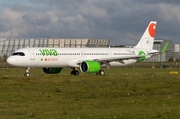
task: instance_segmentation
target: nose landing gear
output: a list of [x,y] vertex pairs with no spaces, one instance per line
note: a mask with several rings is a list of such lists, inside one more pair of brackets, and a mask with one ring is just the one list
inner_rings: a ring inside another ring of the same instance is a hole
[[29,76],[29,73],[30,67],[27,67],[25,72],[24,75],[25,76]]

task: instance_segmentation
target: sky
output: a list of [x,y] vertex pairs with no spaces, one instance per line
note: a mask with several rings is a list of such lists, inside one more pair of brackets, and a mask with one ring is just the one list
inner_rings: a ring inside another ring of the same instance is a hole
[[105,39],[110,39],[110,45],[136,45],[141,37],[150,21],[157,21],[157,23],[155,39],[159,39],[172,40],[176,44],[180,44],[180,0],[0,0],[0,38],[82,38]]

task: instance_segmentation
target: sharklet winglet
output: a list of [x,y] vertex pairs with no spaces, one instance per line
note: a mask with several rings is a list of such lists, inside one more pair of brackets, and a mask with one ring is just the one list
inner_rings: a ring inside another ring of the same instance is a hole
[[161,53],[165,53],[167,50],[169,43],[170,42],[167,42],[161,51]]

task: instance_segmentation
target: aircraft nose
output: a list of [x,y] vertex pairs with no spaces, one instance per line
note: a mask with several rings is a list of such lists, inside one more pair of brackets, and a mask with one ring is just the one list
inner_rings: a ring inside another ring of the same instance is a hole
[[15,65],[15,59],[14,58],[10,56],[9,58],[8,56],[7,63],[11,65]]

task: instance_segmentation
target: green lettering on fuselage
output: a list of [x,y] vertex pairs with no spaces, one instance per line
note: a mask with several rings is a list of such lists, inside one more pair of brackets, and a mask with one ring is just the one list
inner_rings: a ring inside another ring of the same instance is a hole
[[54,49],[39,49],[39,50],[43,56],[57,56],[58,54],[56,50]]

